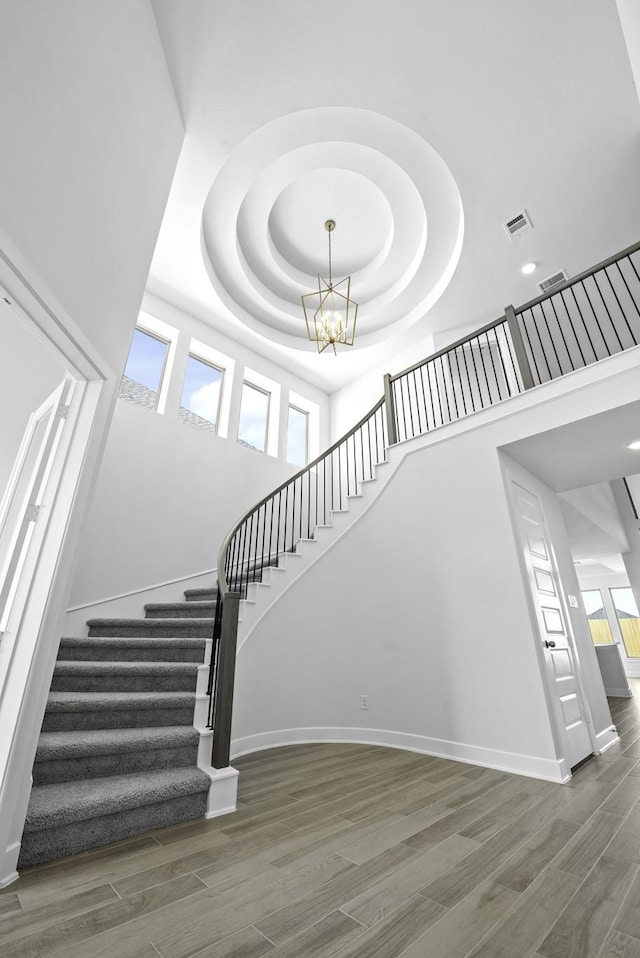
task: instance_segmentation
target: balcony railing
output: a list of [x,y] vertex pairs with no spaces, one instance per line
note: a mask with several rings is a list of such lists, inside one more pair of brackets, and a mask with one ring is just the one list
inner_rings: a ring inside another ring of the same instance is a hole
[[356,426],[330,448],[246,513],[226,537],[218,557],[218,594],[209,684],[210,726],[214,728],[212,766],[223,769],[229,762],[239,600],[246,595],[249,582],[261,581],[264,568],[276,564],[284,553],[293,551],[300,539],[313,537],[315,528],[327,524],[332,511],[345,509],[348,497],[357,493],[359,483],[374,476],[375,466],[385,459],[386,447],[443,426],[640,343],[640,242],[521,307],[506,307],[504,316],[397,374],[384,377],[384,396]]

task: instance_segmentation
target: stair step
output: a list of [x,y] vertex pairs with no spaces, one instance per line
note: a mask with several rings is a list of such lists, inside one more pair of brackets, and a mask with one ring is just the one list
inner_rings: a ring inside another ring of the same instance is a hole
[[51,687],[51,691],[87,691],[91,692],[112,691],[152,692],[157,691],[195,691],[198,667],[196,663],[164,662],[70,661],[56,662]]
[[187,692],[50,692],[42,726],[42,732],[81,729],[137,728],[149,726],[193,725],[195,694]]
[[40,737],[33,769],[33,781],[35,786],[127,774],[164,768],[196,766],[199,738],[199,734],[195,728],[187,726],[145,727],[137,729],[81,730],[43,732]]
[[19,866],[23,867],[122,839],[139,832],[202,816],[205,812],[210,778],[198,768],[177,768],[58,784],[37,786],[32,789],[22,842]]
[[210,618],[215,616],[216,600],[205,601],[199,600],[192,600],[183,602],[169,603],[151,603],[144,605],[146,618]]
[[188,602],[207,601],[216,601],[218,593],[218,585],[207,588],[188,589],[184,591],[185,600]]
[[110,637],[166,637],[210,638],[213,634],[214,618],[204,618],[128,619],[98,618],[88,620],[89,636]]
[[126,661],[139,662],[146,661],[191,662],[203,664],[207,644],[203,638],[164,638],[142,637],[134,638],[112,637],[93,637],[87,638],[66,637],[61,640],[57,661]]

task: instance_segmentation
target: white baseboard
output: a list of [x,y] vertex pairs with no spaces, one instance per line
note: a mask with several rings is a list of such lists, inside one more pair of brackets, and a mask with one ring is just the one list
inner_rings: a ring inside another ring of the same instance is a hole
[[605,686],[605,692],[608,697],[618,697],[631,698],[633,694],[630,688],[611,688]]
[[20,877],[17,871],[15,871],[0,879],[0,889],[4,888],[10,885],[14,882]]
[[376,745],[402,749],[521,775],[562,783],[569,779],[562,760],[526,755],[388,730],[356,728],[330,728],[305,728],[276,730],[271,732],[259,733],[234,740],[231,745],[232,759],[248,753],[292,744],[328,742]]
[[602,754],[615,744],[620,741],[616,727],[612,725],[608,728],[602,731],[595,736],[597,749],[597,754]]

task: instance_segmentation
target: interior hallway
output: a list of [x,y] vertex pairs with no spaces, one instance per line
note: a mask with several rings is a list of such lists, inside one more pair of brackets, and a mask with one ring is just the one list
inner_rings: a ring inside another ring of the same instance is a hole
[[120,844],[25,871],[18,882],[0,893],[0,948],[3,958],[24,958],[56,954],[71,958],[183,958],[197,954],[198,958],[329,958],[464,958],[638,958],[640,954],[640,679],[631,680],[636,698],[609,700],[622,743],[584,765],[567,787],[392,749],[353,745],[301,745],[249,755],[233,763],[241,770],[238,810],[229,816],[156,831]]

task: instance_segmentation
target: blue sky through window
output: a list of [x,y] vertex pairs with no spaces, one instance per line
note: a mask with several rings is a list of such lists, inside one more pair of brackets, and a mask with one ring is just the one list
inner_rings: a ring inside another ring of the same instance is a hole
[[258,450],[264,452],[266,448],[268,416],[269,412],[269,394],[245,382],[243,386],[238,434],[238,439]]
[[214,424],[217,422],[223,371],[189,354],[186,369],[181,402],[181,406]]
[[139,329],[135,329],[125,369],[125,376],[156,392],[159,390],[161,380],[168,347],[167,343]]

